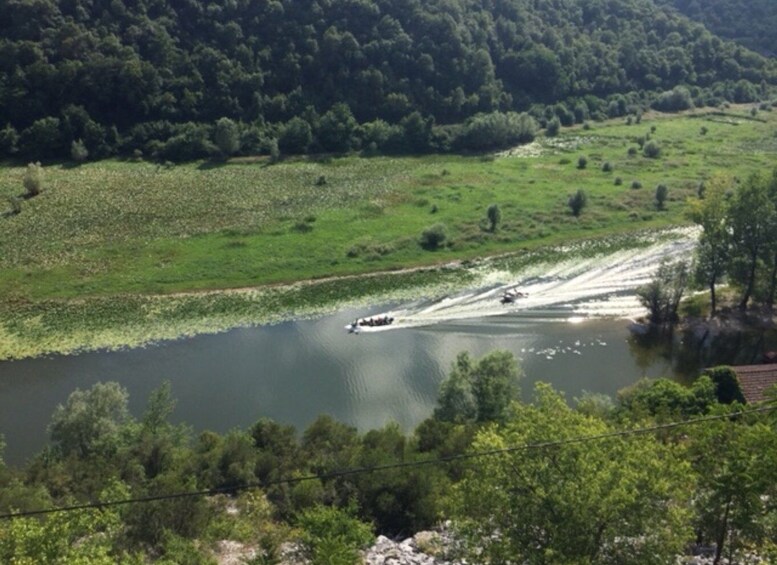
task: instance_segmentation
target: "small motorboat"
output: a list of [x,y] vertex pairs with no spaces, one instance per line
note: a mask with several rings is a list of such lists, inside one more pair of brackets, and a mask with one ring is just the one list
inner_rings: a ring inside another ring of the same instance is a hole
[[513,303],[517,300],[523,298],[528,297],[528,293],[525,293],[516,289],[510,289],[505,291],[500,300],[501,304],[509,304]]
[[381,316],[374,316],[355,320],[346,326],[346,330],[350,333],[358,334],[363,328],[377,328],[391,325],[395,321],[394,317],[387,315],[383,315]]

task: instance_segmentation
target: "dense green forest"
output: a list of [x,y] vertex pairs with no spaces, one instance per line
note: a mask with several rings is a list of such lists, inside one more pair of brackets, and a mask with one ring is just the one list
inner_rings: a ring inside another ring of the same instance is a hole
[[777,56],[777,46],[775,46],[775,28],[777,28],[777,4],[771,0],[659,0],[661,4],[672,5],[683,14],[702,23],[716,35],[736,41],[753,50],[768,56]]
[[[452,518],[460,554],[473,563],[504,563],[506,557],[528,563],[669,564],[693,541],[718,547],[717,557],[754,551],[769,562],[776,556],[777,513],[772,503],[777,483],[777,439],[774,406],[744,407],[734,373],[726,367],[712,370],[688,388],[671,380],[643,381],[620,393],[617,400],[587,393],[571,405],[548,385],[536,385],[533,402],[517,402],[521,371],[510,353],[495,351],[478,360],[461,353],[441,387],[437,409],[409,436],[393,425],[363,433],[323,415],[299,435],[290,427],[262,418],[247,430],[233,430],[222,435],[206,431],[195,437],[187,427],[169,422],[175,404],[168,384],[153,392],[142,417],[129,415],[127,392],[115,382],[76,391],[53,413],[49,427],[51,444],[21,470],[0,465],[0,513],[201,491],[200,495],[73,510],[65,513],[0,520],[0,560],[4,563],[188,563],[211,563],[218,540],[236,540],[259,548],[254,564],[278,563],[281,542],[298,539],[313,565],[356,563],[356,550],[373,539],[372,532],[403,536]],[[694,424],[666,425],[691,419]]]
[[498,0],[494,1],[450,0],[223,1],[108,1],[1,0],[0,5],[0,128],[0,154],[26,159],[97,158],[116,153],[181,161],[218,154],[364,150],[404,152],[486,148],[493,129],[519,130],[497,141],[508,144],[532,138],[532,123],[508,113],[530,111],[542,126],[555,115],[563,126],[593,118],[637,112],[661,94],[681,84],[691,89],[675,109],[725,101],[750,102],[765,96],[768,86],[777,82],[776,64],[734,43],[725,42],[668,7],[660,8],[651,0]]

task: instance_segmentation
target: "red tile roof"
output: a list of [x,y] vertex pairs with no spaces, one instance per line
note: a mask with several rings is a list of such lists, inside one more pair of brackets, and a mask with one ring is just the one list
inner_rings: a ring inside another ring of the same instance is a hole
[[760,402],[766,399],[764,394],[767,389],[777,384],[777,364],[764,364],[760,365],[732,366],[731,369],[735,371],[740,382],[741,389],[746,401],[750,404]]

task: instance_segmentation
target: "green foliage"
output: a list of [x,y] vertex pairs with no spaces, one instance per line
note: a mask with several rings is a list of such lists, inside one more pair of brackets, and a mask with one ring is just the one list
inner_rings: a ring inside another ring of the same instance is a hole
[[303,531],[301,540],[307,557],[313,565],[356,565],[359,561],[359,555],[358,550],[370,543],[373,538],[371,526],[358,520],[354,515],[353,508],[347,509],[339,509],[334,507],[318,506],[303,512],[298,518],[298,525]]
[[739,380],[735,372],[730,367],[724,366],[719,367],[714,367],[706,370],[705,373],[715,385],[715,391],[718,401],[723,404],[739,403],[744,405],[745,401]]
[[581,170],[586,168],[588,160],[585,156],[579,156],[577,164],[577,168]]
[[421,235],[419,242],[422,248],[432,251],[437,249],[447,240],[447,229],[445,225],[441,223],[438,223],[424,230]]
[[677,112],[693,108],[693,103],[690,92],[686,87],[678,86],[671,90],[661,93],[653,103],[653,107],[658,110],[665,112]]
[[561,123],[558,117],[553,117],[548,123],[546,127],[546,136],[553,137],[557,136],[560,130]]
[[569,197],[568,201],[568,205],[574,217],[578,217],[587,204],[587,195],[583,189],[578,189],[573,195]]
[[678,311],[680,303],[688,285],[690,276],[689,265],[685,262],[680,262],[673,264],[663,262],[659,267],[653,280],[649,283],[637,289],[637,295],[641,304],[648,309],[650,321],[655,324],[672,323],[678,321]]
[[634,419],[646,416],[657,417],[671,421],[681,419],[686,419],[706,413],[717,401],[715,383],[707,376],[700,376],[691,387],[687,387],[675,381],[664,378],[653,380],[644,379],[619,392],[618,401],[621,408]]
[[602,165],[602,171],[607,173],[612,172],[613,168],[611,163],[609,161],[605,161]]
[[49,427],[49,432],[58,452],[63,456],[73,454],[84,457],[97,453],[105,453],[116,449],[122,425],[129,419],[127,391],[116,382],[98,383],[84,392],[77,388],[69,397],[65,405],[59,405],[53,413]]
[[437,420],[457,423],[472,422],[503,422],[507,419],[510,405],[517,393],[517,384],[522,374],[512,354],[505,351],[495,351],[476,361],[472,360],[467,352],[460,353],[449,376],[441,385],[437,408],[433,414]]
[[669,563],[680,552],[690,535],[688,506],[689,488],[693,484],[689,465],[678,458],[676,449],[647,436],[624,436],[583,443],[563,443],[566,438],[605,434],[612,430],[603,422],[570,409],[562,397],[541,383],[536,388],[534,405],[517,405],[515,416],[501,428],[488,428],[477,435],[473,448],[485,451],[529,444],[559,441],[563,442],[543,449],[518,450],[495,457],[482,458],[453,491],[454,511],[470,557],[476,562],[499,563],[509,561],[541,563],[551,559],[555,563]]

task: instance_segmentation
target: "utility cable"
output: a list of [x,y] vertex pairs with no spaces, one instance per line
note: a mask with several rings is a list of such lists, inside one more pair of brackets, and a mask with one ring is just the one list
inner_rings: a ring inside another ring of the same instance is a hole
[[657,432],[706,422],[722,420],[752,414],[769,412],[777,410],[777,405],[773,405],[719,415],[714,415],[638,428],[556,440],[523,444],[504,448],[471,452],[421,460],[398,462],[381,465],[367,466],[338,470],[326,473],[306,475],[269,481],[244,483],[226,487],[162,494],[100,502],[94,502],[36,510],[0,514],[0,519],[9,519],[89,509],[97,509],[137,503],[142,503],[202,496],[207,496],[286,484],[295,484],[315,480],[326,480],[375,472],[426,466],[537,449],[546,449],[561,446]]

